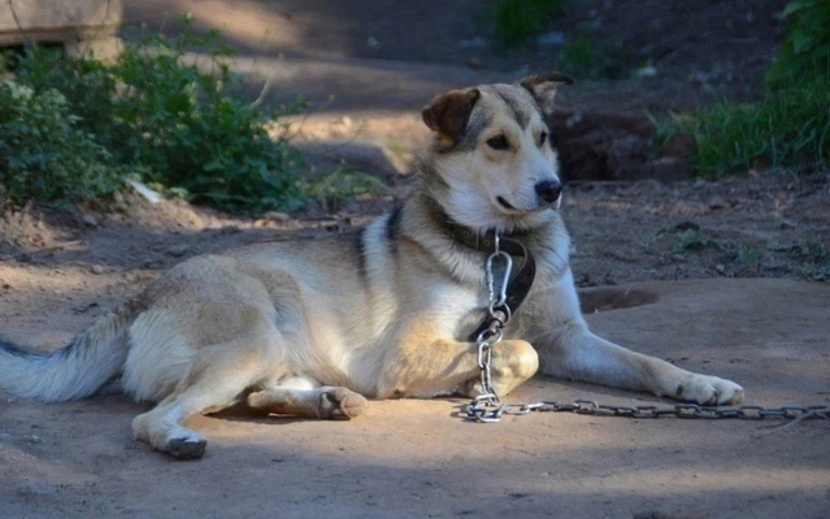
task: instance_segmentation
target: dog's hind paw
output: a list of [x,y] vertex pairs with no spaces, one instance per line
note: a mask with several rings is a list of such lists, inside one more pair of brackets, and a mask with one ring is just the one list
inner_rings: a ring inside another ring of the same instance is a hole
[[692,402],[703,405],[733,405],[741,403],[744,397],[744,391],[743,387],[733,382],[715,376],[699,375],[694,375],[691,381],[678,386],[675,396],[680,400]]
[[325,419],[344,420],[348,420],[363,413],[366,408],[368,403],[365,397],[346,388],[340,387],[334,387],[330,388],[325,388],[320,395],[318,411],[319,417]]
[[171,439],[166,444],[164,451],[174,457],[180,460],[195,459],[201,458],[204,454],[206,449],[207,441],[200,437],[180,437]]

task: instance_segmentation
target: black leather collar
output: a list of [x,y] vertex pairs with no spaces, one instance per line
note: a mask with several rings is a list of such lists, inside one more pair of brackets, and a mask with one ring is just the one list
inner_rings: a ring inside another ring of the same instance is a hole
[[[536,270],[535,259],[528,249],[516,238],[526,233],[520,232],[502,234],[499,239],[499,249],[513,256],[514,266],[513,271],[507,287],[507,297],[504,307],[499,307],[494,310],[500,310],[508,316],[514,315],[531,289],[535,276]],[[495,240],[496,232],[493,228],[482,233],[471,228],[454,223],[447,218],[446,223],[450,235],[455,242],[462,244],[475,250],[491,254],[495,252]],[[475,341],[479,334],[489,326],[491,319],[487,318],[481,324],[470,336],[470,341]]]

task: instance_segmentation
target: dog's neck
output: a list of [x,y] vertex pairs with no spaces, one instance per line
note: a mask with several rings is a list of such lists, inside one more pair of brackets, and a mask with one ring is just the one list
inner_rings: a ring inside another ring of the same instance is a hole
[[453,222],[447,215],[443,215],[444,219],[444,226],[448,234],[453,241],[462,244],[475,250],[488,253],[492,253],[496,251],[496,235],[500,239],[504,238],[508,239],[527,234],[525,231],[500,232],[495,229],[489,229],[481,231]]
[[424,202],[431,207],[429,213],[434,221],[445,234],[454,242],[465,246],[477,252],[493,253],[496,249],[496,237],[510,239],[517,238],[530,234],[528,230],[518,230],[500,231],[494,228],[484,229],[478,229],[455,222],[446,212],[437,201],[431,198],[425,197]]

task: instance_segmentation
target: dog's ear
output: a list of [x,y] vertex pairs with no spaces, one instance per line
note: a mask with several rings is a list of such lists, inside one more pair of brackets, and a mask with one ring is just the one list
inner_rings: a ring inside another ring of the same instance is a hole
[[479,91],[475,88],[466,90],[453,90],[437,97],[422,111],[422,117],[425,123],[430,129],[439,133],[442,138],[450,140],[454,143],[458,142],[463,136],[473,108],[480,95]]
[[563,85],[571,85],[574,81],[572,78],[564,74],[556,72],[550,72],[550,73],[531,75],[524,78],[520,81],[521,86],[528,90],[533,96],[545,115],[549,118],[552,114],[554,109],[556,92],[558,86]]

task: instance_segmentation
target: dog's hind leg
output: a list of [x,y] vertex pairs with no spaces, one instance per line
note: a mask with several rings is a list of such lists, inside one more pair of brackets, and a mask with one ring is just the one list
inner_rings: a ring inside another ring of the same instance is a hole
[[255,338],[249,337],[207,347],[200,350],[193,362],[189,373],[172,394],[166,398],[153,409],[136,417],[132,425],[134,438],[149,444],[154,448],[179,459],[200,458],[204,453],[207,441],[202,435],[184,426],[183,422],[189,417],[201,413],[214,412],[236,403],[245,390],[269,375],[267,368],[276,359],[265,359],[264,355],[272,338],[260,336]]
[[335,387],[325,386],[308,388],[275,387],[252,393],[247,397],[247,404],[252,408],[275,414],[310,418],[348,420],[363,413],[367,405],[367,401],[363,396],[344,387]]

